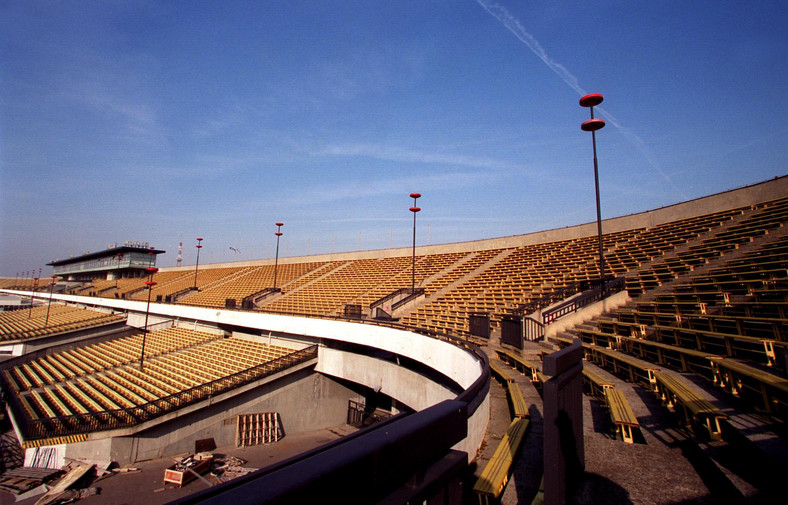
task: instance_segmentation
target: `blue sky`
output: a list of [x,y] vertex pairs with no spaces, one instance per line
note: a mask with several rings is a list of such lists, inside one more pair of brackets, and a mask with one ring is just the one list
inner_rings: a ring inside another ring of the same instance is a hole
[[410,192],[420,192],[417,245],[514,235],[595,220],[591,137],[578,127],[590,115],[577,102],[584,93],[602,93],[606,100],[596,111],[608,124],[597,136],[603,218],[635,213],[787,174],[788,3],[782,1],[742,2],[566,1],[414,1],[304,2],[8,1],[0,6],[0,276],[44,267],[47,262],[129,240],[147,241],[166,251],[158,266],[174,266],[178,243],[184,242],[184,262],[194,264],[196,237],[204,238],[200,263],[273,257],[275,221],[284,221],[281,256],[409,246],[413,237]]

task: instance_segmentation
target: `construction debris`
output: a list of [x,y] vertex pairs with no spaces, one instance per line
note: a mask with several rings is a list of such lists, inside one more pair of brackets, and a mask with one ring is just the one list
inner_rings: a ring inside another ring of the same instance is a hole
[[111,470],[111,472],[116,473],[140,473],[141,469],[134,467],[130,467],[126,468],[115,468]]
[[89,488],[77,489],[73,489],[67,490],[62,493],[58,496],[57,501],[60,504],[70,503],[77,500],[91,496],[98,495],[101,489],[94,487],[87,487]]
[[22,467],[6,471],[0,478],[0,490],[7,491],[17,495],[25,492],[37,487],[54,479],[64,472],[58,469],[52,469],[28,467]]
[[242,466],[247,461],[236,457],[227,455],[215,456],[211,468],[211,475],[221,482],[225,482],[258,470],[255,468],[246,468]]
[[[198,460],[192,455],[176,460],[175,464],[165,469],[163,483],[171,483],[181,487],[196,478],[206,480],[200,476],[211,467],[211,459]],[[210,481],[206,481],[210,487]]]
[[60,480],[45,494],[37,501],[35,505],[50,505],[58,502],[62,499],[72,501],[77,498],[73,497],[71,493],[66,493],[67,490],[76,484],[90,471],[96,466],[95,465],[78,465],[67,472],[65,476]]

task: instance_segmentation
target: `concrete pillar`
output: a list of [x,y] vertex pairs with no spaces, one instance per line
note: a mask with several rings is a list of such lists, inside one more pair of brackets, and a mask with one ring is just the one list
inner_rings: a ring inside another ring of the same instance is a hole
[[582,393],[582,344],[577,338],[572,345],[545,357],[543,364],[543,372],[551,378],[545,382],[543,391],[544,417],[544,480],[545,492],[544,496],[546,505],[557,505],[566,503],[568,491],[574,488],[585,467],[583,430]]

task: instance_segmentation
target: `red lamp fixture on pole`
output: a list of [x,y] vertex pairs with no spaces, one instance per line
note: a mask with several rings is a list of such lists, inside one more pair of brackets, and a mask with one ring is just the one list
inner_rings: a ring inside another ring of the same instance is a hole
[[277,230],[275,234],[277,238],[276,252],[275,263],[274,277],[273,284],[273,290],[276,291],[277,289],[276,284],[277,286],[277,276],[278,264],[279,246],[280,238],[283,234],[281,231],[281,227],[285,224],[281,222],[276,222]]
[[416,214],[420,212],[421,208],[417,206],[417,199],[423,196],[419,193],[415,192],[409,195],[413,200],[413,206],[411,206],[409,210],[413,213],[413,231],[412,264],[412,278],[411,293],[415,293],[415,252],[416,230]]
[[594,107],[603,102],[603,95],[596,93],[583,96],[579,101],[580,106],[589,108],[591,119],[584,121],[581,125],[581,130],[593,133],[592,134],[593,158],[596,199],[597,225],[598,230],[599,264],[600,286],[604,286],[604,264],[603,245],[599,189],[598,170],[598,165],[596,149],[595,132],[601,129],[605,126],[605,120],[598,118],[594,118]]
[[197,285],[197,278],[199,262],[200,249],[202,248],[201,241],[204,239],[199,237],[195,240],[198,242],[196,246],[197,250],[197,257],[196,261],[195,270],[194,283],[193,290],[198,290]]

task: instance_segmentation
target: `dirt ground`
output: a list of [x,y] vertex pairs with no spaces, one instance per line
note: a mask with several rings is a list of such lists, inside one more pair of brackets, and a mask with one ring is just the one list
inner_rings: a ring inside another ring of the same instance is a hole
[[[172,458],[164,458],[127,465],[141,469],[136,473],[120,473],[109,476],[87,485],[101,489],[99,494],[81,499],[77,503],[88,505],[119,505],[132,504],[161,505],[209,487],[203,480],[195,479],[181,488],[171,483],[163,484],[164,470],[174,463]],[[215,456],[230,455],[247,461],[242,467],[259,469],[270,465],[332,441],[355,430],[351,426],[343,425],[300,434],[291,434],[274,444],[251,447],[220,447],[212,451]],[[0,492],[0,505],[8,505],[16,503],[23,505],[32,505],[39,499],[39,495],[16,501],[19,497],[7,492]]]

